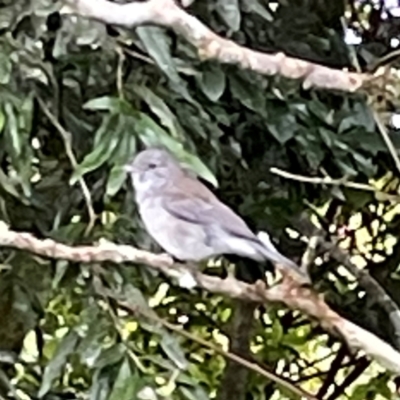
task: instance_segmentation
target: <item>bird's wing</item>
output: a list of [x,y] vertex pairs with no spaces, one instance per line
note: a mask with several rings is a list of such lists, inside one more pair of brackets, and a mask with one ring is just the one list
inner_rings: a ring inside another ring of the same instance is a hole
[[259,238],[253,233],[247,225],[234,211],[218,200],[219,199],[200,182],[190,177],[186,177],[180,182],[179,189],[171,187],[162,195],[162,202],[164,209],[177,218],[202,226],[207,236],[212,240],[214,229],[215,227],[238,238],[244,239],[252,242],[255,250],[262,254],[265,258],[281,265],[295,271],[302,278],[309,280],[303,271],[299,270],[295,263],[280,253],[271,242],[261,242]]
[[189,222],[206,226],[218,225],[219,228],[236,236],[258,241],[256,237],[246,224],[235,212],[218,200],[219,199],[200,182],[190,177],[185,177],[183,182],[181,182],[180,187],[185,189],[185,192],[172,188],[166,193],[164,193],[163,207],[174,216],[185,220]]

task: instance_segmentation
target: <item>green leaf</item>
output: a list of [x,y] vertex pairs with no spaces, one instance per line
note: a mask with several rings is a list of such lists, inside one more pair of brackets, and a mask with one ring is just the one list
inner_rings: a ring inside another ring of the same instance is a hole
[[135,94],[139,95],[147,104],[150,108],[153,113],[159,118],[161,123],[164,127],[168,129],[172,136],[176,138],[183,138],[184,134],[183,130],[178,121],[176,117],[162,98],[157,95],[152,91],[143,86],[139,86],[134,89]]
[[118,343],[102,351],[98,357],[92,367],[96,369],[101,369],[108,366],[113,365],[120,362],[126,352],[125,346],[120,343]]
[[288,113],[280,114],[274,115],[273,113],[270,118],[266,121],[268,129],[275,138],[279,143],[284,144],[295,135],[297,128],[296,119],[293,115]]
[[7,119],[7,131],[10,142],[15,158],[19,157],[21,155],[22,147],[21,139],[19,134],[17,117],[15,113],[14,109],[11,103],[5,103],[4,109]]
[[241,17],[240,11],[239,4],[238,0],[217,0],[216,9],[219,14],[224,21],[233,31],[238,31],[240,27]]
[[18,191],[15,186],[15,182],[6,175],[3,170],[0,169],[0,184],[3,189],[10,194],[16,198],[21,199],[20,193]]
[[47,394],[51,388],[54,380],[61,376],[62,371],[66,364],[69,356],[73,353],[77,345],[79,338],[76,332],[71,329],[63,338],[59,344],[57,348],[56,352],[54,356],[47,365],[44,371],[43,379],[39,390],[38,397],[40,398]]
[[69,265],[69,261],[63,260],[57,260],[55,266],[55,273],[52,282],[52,287],[53,289],[57,289],[59,285],[59,284],[65,275],[68,269]]
[[139,380],[138,375],[134,374],[130,366],[129,361],[126,357],[121,365],[119,371],[108,400],[131,400],[136,398],[136,396]]
[[241,103],[251,110],[263,114],[265,111],[265,95],[263,89],[255,85],[246,78],[238,74],[233,75],[228,75],[229,81],[229,86],[233,96],[238,99]]
[[253,12],[257,14],[266,20],[266,21],[271,22],[273,21],[273,17],[269,10],[260,3],[259,0],[246,0],[246,2],[242,5],[246,7],[246,11],[251,12]]
[[135,124],[135,129],[142,141],[148,146],[162,145],[169,149],[179,160],[183,162],[189,167],[193,169],[193,171],[216,187],[219,187],[215,177],[206,165],[197,157],[184,150],[183,145],[171,137],[157,124],[148,116],[144,113],[140,113],[140,117]]
[[9,83],[12,70],[12,64],[9,58],[6,54],[3,53],[1,58],[0,56],[0,84],[5,85]]
[[102,123],[101,123],[95,134],[93,143],[93,147],[94,149],[98,147],[107,137],[109,135],[110,129],[118,124],[118,121],[120,117],[120,115],[116,114],[107,114],[103,116]]
[[85,328],[85,335],[82,339],[77,349],[82,363],[86,364],[90,369],[97,363],[104,349],[107,337],[114,328],[109,320],[102,317],[101,311],[96,304],[94,304],[89,306],[89,308],[84,310],[81,316],[83,322],[82,324]]
[[375,132],[375,123],[374,118],[368,106],[360,102],[356,102],[350,110],[350,115],[342,119],[341,119],[338,130],[339,133],[342,133],[352,128],[357,128],[364,127],[367,132]]
[[[70,183],[71,185],[75,184],[80,177],[98,168],[110,159],[121,140],[123,133],[123,129],[125,126],[122,118],[118,117],[107,120],[107,128],[102,124],[99,129],[102,133],[96,133],[96,136],[101,136],[101,139],[92,152],[86,155],[81,164],[78,165],[70,179]],[[116,120],[118,121],[116,127],[111,125]]]
[[206,69],[203,72],[199,81],[200,82],[200,86],[203,92],[211,101],[216,102],[222,95],[225,89],[226,85],[226,78],[224,73],[219,66],[212,65],[208,65]]
[[125,165],[129,162],[136,152],[137,144],[137,138],[130,132],[129,128],[132,124],[132,118],[128,117],[124,119],[125,127],[121,140],[118,147],[109,161],[113,166],[108,177],[106,191],[106,195],[112,197],[118,192],[125,181],[127,174],[124,168]]
[[283,335],[283,328],[278,318],[275,318],[273,321],[271,334],[270,337],[270,338],[274,344],[278,344],[281,342]]
[[29,134],[31,130],[32,125],[33,113],[33,95],[31,94],[25,97],[19,109],[19,113],[18,117],[19,123],[19,129],[23,132],[24,132],[27,139],[29,138]]
[[177,367],[182,370],[188,368],[188,363],[185,356],[183,351],[176,337],[173,336],[169,333],[165,331],[162,335],[162,339],[160,345],[170,360],[174,362]]
[[170,44],[165,30],[158,27],[141,26],[141,27],[136,28],[136,32],[149,55],[153,58],[157,65],[165,74],[170,80],[173,88],[179,93],[188,101],[192,101],[191,97],[184,83],[179,76],[175,63],[170,53]]
[[89,394],[89,400],[106,400],[108,397],[110,389],[110,383],[109,374],[105,374],[98,370],[93,374],[92,385]]
[[6,119],[4,112],[0,109],[0,132],[1,134],[3,130],[5,125]]
[[186,387],[183,386],[179,387],[180,392],[189,400],[209,400],[209,397],[205,391],[200,386],[190,387]]
[[135,111],[131,105],[131,104],[124,100],[117,97],[107,96],[97,98],[93,99],[84,104],[83,108],[90,110],[107,110],[113,113],[131,115],[135,113]]
[[317,99],[315,98],[314,100],[309,102],[308,105],[308,109],[310,112],[312,114],[321,121],[329,125],[332,125],[331,116],[331,110],[324,104]]
[[323,127],[321,127],[317,129],[324,143],[330,148],[334,145],[335,138],[337,135],[333,132]]
[[111,197],[115,195],[120,189],[126,179],[126,172],[123,166],[118,165],[114,165],[111,170],[108,177],[106,189],[106,195]]

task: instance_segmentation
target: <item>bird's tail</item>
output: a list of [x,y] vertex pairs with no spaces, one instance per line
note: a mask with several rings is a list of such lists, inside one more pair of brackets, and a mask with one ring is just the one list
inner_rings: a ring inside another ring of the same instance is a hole
[[278,268],[280,267],[284,269],[290,273],[291,272],[295,274],[296,278],[303,280],[309,283],[310,279],[307,273],[294,262],[279,252],[273,244],[270,239],[268,234],[264,232],[260,232],[257,236],[260,242],[260,246],[259,250],[265,258],[277,264]]

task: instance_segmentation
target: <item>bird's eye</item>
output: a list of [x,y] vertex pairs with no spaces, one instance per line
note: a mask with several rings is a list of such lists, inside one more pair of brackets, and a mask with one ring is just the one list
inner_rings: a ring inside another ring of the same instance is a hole
[[153,169],[157,167],[158,166],[154,163],[151,163],[147,166],[151,169]]

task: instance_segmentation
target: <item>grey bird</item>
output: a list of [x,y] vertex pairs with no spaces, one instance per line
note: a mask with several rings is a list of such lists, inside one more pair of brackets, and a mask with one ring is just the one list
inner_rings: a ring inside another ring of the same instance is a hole
[[304,278],[304,274],[295,263],[283,255],[270,243],[261,242],[245,223],[234,211],[224,204],[204,185],[191,173],[184,169],[168,150],[159,148],[150,148],[137,154],[132,163],[126,166],[126,170],[130,173],[140,216],[148,232],[157,243],[167,252],[178,260],[197,262],[224,254],[234,254],[261,262],[268,260],[278,264],[281,268],[294,272],[300,277]]

